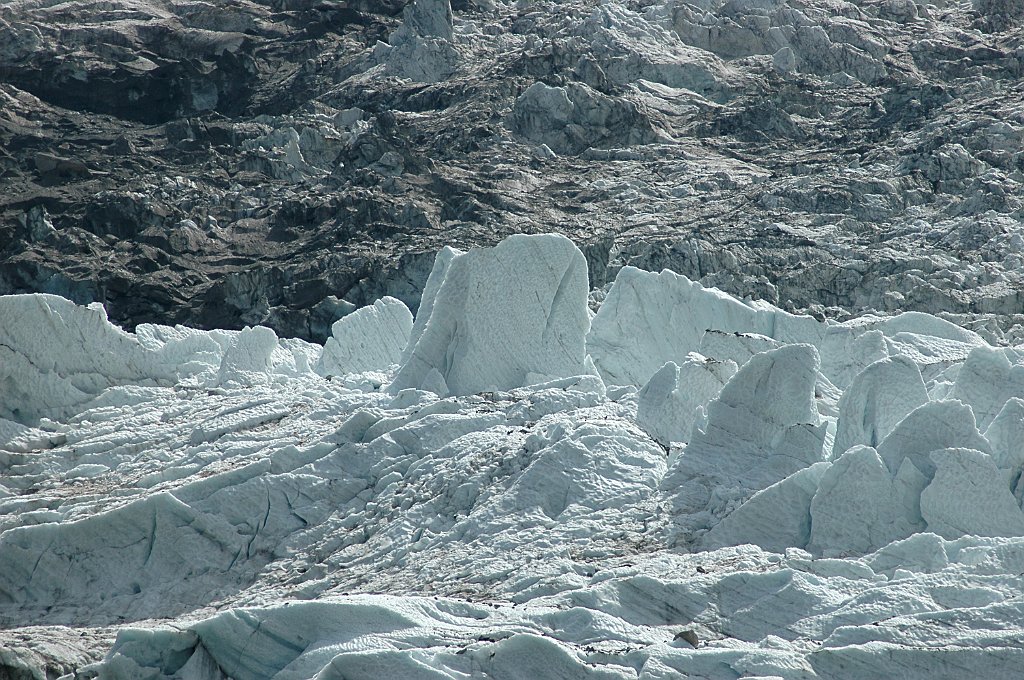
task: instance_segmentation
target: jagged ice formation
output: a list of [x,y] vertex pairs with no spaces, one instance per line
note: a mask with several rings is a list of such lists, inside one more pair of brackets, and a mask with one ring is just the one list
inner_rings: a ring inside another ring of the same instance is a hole
[[[137,678],[636,678],[1013,678],[1024,660],[1021,597],[1024,539],[1021,425],[1024,400],[1016,375],[1024,354],[924,313],[825,321],[734,298],[675,274],[623,269],[591,320],[584,254],[561,236],[511,237],[492,250],[440,251],[430,276],[430,297],[413,322],[396,299],[363,308],[335,327],[329,346],[279,338],[267,327],[215,332],[149,324],[127,333],[107,322],[103,310],[40,294],[0,297],[0,667],[12,677]],[[508,317],[526,324],[520,337],[507,333]]]

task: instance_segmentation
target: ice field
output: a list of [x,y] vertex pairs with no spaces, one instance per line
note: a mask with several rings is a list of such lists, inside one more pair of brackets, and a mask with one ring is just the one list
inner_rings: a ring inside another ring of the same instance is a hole
[[672,273],[623,268],[609,290],[589,291],[586,258],[566,237],[513,236],[492,249],[440,251],[415,319],[403,303],[389,297],[336,321],[326,346],[279,338],[268,327],[224,332],[143,324],[130,334],[109,323],[103,309],[42,294],[0,297],[0,663],[25,677],[233,679],[266,678],[787,678],[1018,678],[1024,661],[1024,480],[1024,348],[991,346],[975,333],[921,312],[829,323],[732,297]]

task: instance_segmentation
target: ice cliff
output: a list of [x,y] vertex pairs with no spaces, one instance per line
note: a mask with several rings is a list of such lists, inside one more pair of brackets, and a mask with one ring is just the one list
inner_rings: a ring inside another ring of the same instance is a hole
[[149,324],[129,334],[108,323],[102,310],[43,295],[0,297],[0,666],[16,677],[248,679],[283,678],[911,678],[1015,678],[1024,659],[1020,594],[1024,566],[1022,350],[990,346],[977,335],[924,313],[826,322],[737,299],[673,273],[623,268],[591,320],[585,257],[563,236],[514,236],[492,249],[439,252],[417,318],[388,298],[341,319],[326,346],[279,338],[268,328],[210,332]]

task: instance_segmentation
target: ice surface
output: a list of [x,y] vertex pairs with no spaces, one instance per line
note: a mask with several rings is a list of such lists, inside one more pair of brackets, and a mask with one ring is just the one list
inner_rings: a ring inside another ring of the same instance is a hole
[[651,377],[638,394],[637,421],[653,438],[666,447],[672,442],[688,442],[694,425],[702,418],[704,408],[708,402],[719,394],[727,381],[738,370],[733,360],[717,361],[692,352],[680,366],[670,361]]
[[964,359],[973,349],[986,345],[979,335],[927,314],[907,313],[889,318],[865,317],[840,324],[819,322],[811,317],[790,314],[763,301],[746,302],[667,270],[657,274],[626,266],[621,270],[593,321],[587,340],[587,350],[607,383],[641,386],[667,361],[682,362],[691,351],[720,360],[731,359],[741,365],[749,355],[785,344],[809,343],[819,349],[821,371],[828,380],[843,389],[870,363],[900,354],[923,366],[945,366]]
[[989,455],[970,449],[945,449],[929,454],[935,466],[935,473],[931,482],[921,495],[921,514],[927,525],[928,530],[947,538],[956,538],[962,535],[991,536],[1024,536],[1024,514],[1005,483],[1005,478]]
[[[588,286],[586,259],[569,239],[551,234],[534,236],[514,235],[492,249],[480,249],[461,254],[441,254],[435,263],[435,272],[439,270],[441,279],[427,309],[419,312],[428,315],[424,325],[413,329],[412,347],[390,389],[395,390],[442,385],[450,394],[463,395],[489,390],[506,390],[524,386],[530,373],[558,378],[586,373],[584,339],[590,323],[586,305]],[[432,273],[430,284],[439,278]],[[425,297],[433,291],[429,285]]]
[[699,544],[705,549],[748,544],[756,545],[770,551],[783,552],[790,547],[802,547],[807,545],[812,527],[811,503],[817,492],[822,475],[830,468],[827,462],[820,462],[800,470],[754,495],[706,533]]
[[947,400],[929,402],[912,411],[900,421],[878,446],[878,453],[891,471],[897,471],[905,458],[930,479],[934,472],[934,463],[929,455],[933,451],[949,448],[969,448],[989,453],[990,445],[978,431],[971,408],[958,401]]
[[808,548],[812,553],[859,554],[869,553],[912,533],[920,522],[916,513],[909,517],[892,475],[875,450],[867,446],[855,446],[843,453],[823,475],[810,505],[811,528]]
[[755,493],[822,459],[825,428],[820,422],[814,399],[818,362],[817,351],[811,345],[789,345],[753,356],[727,383],[719,396],[708,405],[707,422],[703,430],[695,430],[690,442],[678,456],[662,482],[662,488],[672,501],[674,513],[685,516],[701,514],[702,518],[676,518],[689,530],[709,527],[728,511]]
[[402,354],[401,363],[405,363],[410,357],[425,329],[430,318],[439,291],[453,260],[465,252],[460,250],[447,246],[436,253],[432,267],[425,284],[421,299],[407,345]]
[[901,677],[1013,677],[1018,670],[1024,561],[1023,401],[1015,396],[1016,351],[985,347],[974,334],[921,314],[829,324],[738,301],[675,276],[624,269],[587,333],[586,266],[574,245],[555,237],[516,237],[491,250],[440,252],[415,323],[390,299],[351,314],[337,324],[330,351],[259,328],[215,332],[147,324],[128,334],[108,324],[102,312],[49,296],[0,298],[4,386],[0,438],[0,664],[45,676],[44,668],[107,678],[530,678],[778,677],[787,679]]
[[332,336],[327,341],[316,367],[317,372],[322,375],[337,375],[387,370],[391,366],[400,363],[412,330],[413,316],[402,302],[394,298],[384,297],[372,305],[359,309],[335,322],[332,328]]
[[144,382],[171,384],[176,376],[168,366],[162,365],[152,353],[145,351],[136,338],[109,323],[102,306],[80,307],[58,296],[38,294],[0,297],[0,416],[14,421],[31,423],[42,417],[63,418],[73,413],[75,408],[111,385]]
[[[990,443],[994,460],[999,468],[1012,472],[1014,477],[1018,476],[1024,464],[1024,400],[1017,398],[1011,398],[1003,406],[985,432],[985,437]],[[1016,479],[1011,479],[1011,486]]]
[[267,377],[274,367],[273,355],[278,346],[277,335],[269,328],[258,326],[247,328],[238,333],[233,342],[226,348],[218,373],[218,378],[221,383],[235,382],[239,384],[249,384],[262,381]]
[[715,358],[721,361],[732,361],[739,366],[743,365],[755,354],[781,347],[782,343],[766,336],[754,333],[727,332],[716,330],[706,330],[700,338],[700,354]]
[[[985,347],[974,348],[959,370],[951,397],[971,406],[979,428],[984,429],[989,426],[1009,399],[1024,397],[1024,366],[1011,363],[1008,350]],[[1011,353],[1012,359],[1017,359],[1016,353]]]
[[838,457],[854,445],[876,447],[907,414],[928,401],[928,394],[918,366],[907,358],[898,356],[891,359],[884,359],[870,365],[855,377],[839,401],[839,416],[832,456]]
[[805,341],[820,334],[817,322],[813,318],[793,316],[763,303],[745,304],[716,289],[708,288],[668,270],[659,273],[645,272],[632,267],[624,267],[619,273],[605,300],[593,321],[587,341],[587,349],[605,380],[612,384],[632,384],[641,387],[667,361],[681,363],[689,353],[700,351],[701,339],[706,330],[760,334],[783,341]]

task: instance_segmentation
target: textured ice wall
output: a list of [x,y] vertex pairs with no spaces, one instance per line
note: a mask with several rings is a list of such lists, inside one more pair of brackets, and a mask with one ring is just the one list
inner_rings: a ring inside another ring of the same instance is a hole
[[412,344],[391,389],[426,387],[440,393],[461,395],[490,390],[506,390],[549,378],[577,375],[584,372],[584,339],[590,324],[586,303],[588,288],[586,259],[570,240],[557,235],[511,236],[493,249],[479,249],[456,255],[449,250],[439,255],[427,286],[420,314],[428,316],[413,329]]
[[332,327],[332,336],[327,341],[315,368],[320,375],[337,375],[386,370],[401,361],[403,352],[408,344],[413,325],[413,316],[402,302],[394,298],[384,297],[372,305],[359,309],[335,322]]
[[[231,333],[147,325],[128,335],[104,322],[101,312],[49,297],[0,299],[35,325],[4,331],[21,358],[0,368],[26,370],[23,386],[52,415],[29,423],[0,420],[0,617],[6,628],[31,625],[32,648],[13,638],[0,662],[17,668],[81,668],[82,654],[105,655],[100,677],[285,678],[492,677],[731,678],[955,677],[966,667],[993,678],[1014,677],[1021,660],[1019,629],[1023,542],[1024,395],[1017,389],[1018,350],[988,348],[974,335],[922,314],[827,324],[736,301],[677,277],[627,270],[612,287],[594,343],[586,346],[585,268],[571,243],[543,236],[514,238],[489,251],[442,251],[415,323],[388,301],[357,311],[334,337],[332,356],[366,357],[366,371],[322,377],[325,349],[278,338],[266,327]],[[58,376],[95,372],[88,391],[62,402],[43,388]],[[60,353],[45,344],[46,333],[70,341],[87,333],[93,356]],[[613,384],[609,365],[636,377],[654,371],[643,386]],[[690,310],[659,331],[656,311]],[[510,334],[508,324],[521,315],[526,333]],[[402,386],[403,373],[422,383]]]

